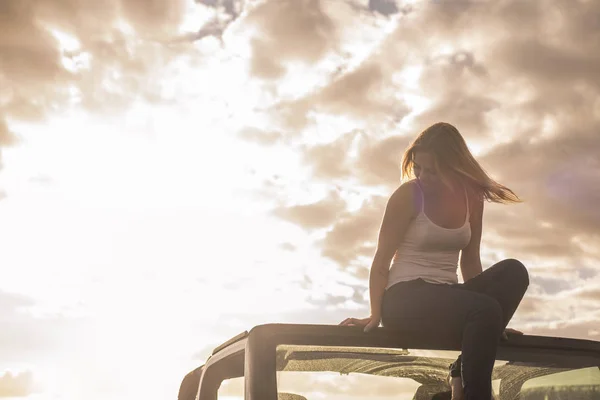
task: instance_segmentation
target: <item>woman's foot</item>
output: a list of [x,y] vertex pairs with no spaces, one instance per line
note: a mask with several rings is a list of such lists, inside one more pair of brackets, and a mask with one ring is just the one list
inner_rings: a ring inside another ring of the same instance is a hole
[[462,378],[460,377],[455,377],[449,376],[449,384],[451,388],[452,398],[452,400],[463,400],[464,398],[464,391],[462,383]]
[[[461,377],[455,377],[449,376],[448,381],[451,388],[451,400],[464,400],[464,390]],[[491,398],[493,400],[498,400],[492,389]]]

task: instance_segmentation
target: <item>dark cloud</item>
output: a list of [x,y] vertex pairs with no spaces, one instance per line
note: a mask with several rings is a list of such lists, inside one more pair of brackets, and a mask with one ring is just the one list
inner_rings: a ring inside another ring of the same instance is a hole
[[600,275],[600,268],[594,268],[579,266],[578,268],[576,265],[575,269],[579,279],[584,280],[590,280],[598,275]]
[[242,0],[197,0],[198,3],[203,4],[210,7],[221,8],[229,15],[233,18],[236,18],[240,13],[243,7],[244,1]]
[[0,398],[9,398],[26,397],[30,395],[34,392],[33,383],[33,374],[29,371],[19,373],[15,374],[7,372],[0,376]]
[[220,40],[223,46],[223,35],[232,23],[237,20],[244,7],[245,1],[243,0],[197,0],[196,3],[212,8],[216,10],[214,17],[199,28],[196,32],[186,35],[180,39],[187,41],[195,41],[200,40],[206,37],[214,37]]
[[368,6],[370,10],[380,13],[387,16],[395,14],[399,12],[396,0],[369,0]]

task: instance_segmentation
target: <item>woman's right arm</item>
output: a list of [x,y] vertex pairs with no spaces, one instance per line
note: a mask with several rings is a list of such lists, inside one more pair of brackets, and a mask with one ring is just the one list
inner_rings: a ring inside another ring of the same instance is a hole
[[414,182],[409,182],[400,186],[392,195],[388,201],[380,228],[376,252],[371,266],[369,282],[371,310],[371,318],[377,321],[377,325],[381,318],[381,308],[383,295],[388,282],[388,278],[391,261],[407,230],[416,210],[414,198]]
[[363,319],[349,318],[343,321],[340,325],[357,326],[363,326],[368,331],[378,326],[381,320],[381,309],[383,294],[387,285],[390,265],[391,261],[407,230],[411,220],[415,214],[415,183],[411,181],[403,184],[393,193],[388,201],[380,228],[377,247],[371,267],[369,281],[371,316]]

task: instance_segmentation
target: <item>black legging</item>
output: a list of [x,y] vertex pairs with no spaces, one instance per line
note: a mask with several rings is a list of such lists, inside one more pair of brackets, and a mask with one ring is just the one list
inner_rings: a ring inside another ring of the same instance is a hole
[[462,373],[465,396],[465,400],[489,400],[491,396],[491,377],[496,355],[497,345],[502,333],[516,310],[529,284],[528,272],[522,263],[512,258],[499,262],[463,284],[440,284],[430,283],[420,279],[397,283],[384,292],[382,307],[382,323],[384,327],[399,328],[408,325],[420,330],[436,331],[441,335],[449,335],[461,340],[461,354],[454,370]]

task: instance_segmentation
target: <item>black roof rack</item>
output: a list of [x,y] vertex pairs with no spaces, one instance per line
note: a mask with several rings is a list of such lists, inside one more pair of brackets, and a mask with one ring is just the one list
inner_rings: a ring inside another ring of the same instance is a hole
[[248,331],[245,331],[235,336],[213,349],[212,355],[214,355],[220,351],[228,346],[245,338],[249,335]]
[[[273,323],[255,326],[251,331],[244,331],[220,345],[213,350],[212,355],[235,343],[248,337],[255,331],[268,332],[268,336],[275,334],[293,335],[297,337],[311,337],[318,336],[323,341],[331,342],[343,346],[354,343],[358,340],[364,345],[371,346],[377,346],[391,338],[403,336],[409,338],[415,336],[425,340],[422,334],[417,335],[413,332],[409,334],[401,331],[397,331],[386,328],[377,328],[371,333],[367,335],[359,328],[325,324],[319,325],[303,324]],[[510,335],[508,341],[500,344],[504,346],[519,347],[555,348],[560,349],[593,351],[600,354],[600,341],[585,339],[566,338],[558,336]],[[460,345],[446,340],[441,340],[439,344],[446,348],[456,347]],[[426,340],[431,342],[433,337]]]

